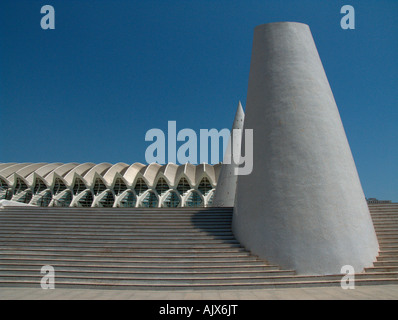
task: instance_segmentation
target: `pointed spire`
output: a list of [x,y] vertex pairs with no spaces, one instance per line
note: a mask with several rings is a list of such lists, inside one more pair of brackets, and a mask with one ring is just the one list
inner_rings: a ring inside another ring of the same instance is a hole
[[242,106],[241,101],[239,101],[235,116],[233,124],[232,129],[243,129],[244,116],[244,111]]
[[[237,109],[232,127],[230,138],[224,157],[219,176],[217,180],[217,185],[212,206],[215,207],[234,207],[236,189],[237,181],[237,175],[235,175],[235,169],[236,165],[231,160],[232,157],[231,152],[231,142],[233,142],[234,146],[237,144],[237,141],[231,141],[232,135],[234,129],[243,129],[245,115],[240,101],[239,101]],[[238,144],[240,146],[240,140]]]

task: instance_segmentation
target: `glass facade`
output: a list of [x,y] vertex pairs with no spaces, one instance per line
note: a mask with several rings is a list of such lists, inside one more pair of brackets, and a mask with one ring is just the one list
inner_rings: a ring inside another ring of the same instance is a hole
[[94,195],[96,195],[96,196],[100,194],[107,189],[107,188],[100,178],[98,178],[95,180],[94,189],[93,187],[94,191]]
[[80,178],[76,178],[75,183],[73,189],[73,194],[76,195],[80,193],[86,189],[87,189],[86,185],[84,183]]
[[127,187],[126,185],[121,178],[117,178],[115,182],[114,188],[113,189],[116,196],[118,196],[122,194],[126,189],[127,191]]
[[24,192],[23,192],[22,196],[19,197],[15,200],[18,202],[24,203],[27,204],[31,201],[33,195],[31,190],[29,189]]
[[208,195],[208,194],[213,188],[209,181],[205,176],[201,181],[198,187],[198,189],[204,196]]
[[36,206],[37,205],[41,207],[48,207],[52,199],[52,195],[51,191],[47,190],[42,196],[40,196],[36,202]]
[[137,202],[137,198],[136,197],[132,191],[128,191],[124,197],[123,197],[118,206],[121,207],[135,207]]
[[163,206],[165,207],[169,207],[174,208],[179,206],[181,201],[178,195],[175,191],[170,191],[167,195],[163,202]]
[[141,207],[145,207],[150,208],[157,207],[158,205],[158,199],[155,193],[153,192],[148,192],[144,198],[141,203]]
[[18,178],[16,180],[16,185],[14,191],[14,195],[19,193],[27,189],[28,189],[28,187],[24,181],[22,179]]
[[12,191],[9,187],[7,183],[2,179],[0,179],[0,200],[4,199],[9,200],[11,199],[12,195]]
[[107,191],[103,197],[101,199],[98,204],[98,206],[103,207],[113,207],[114,201],[115,199],[113,193],[111,191]]
[[214,192],[212,192],[208,199],[207,206],[211,206],[213,202],[214,196]]
[[53,205],[53,206],[60,207],[69,207],[72,201],[72,194],[70,190],[67,190],[58,200],[54,200]]
[[164,194],[170,189],[168,184],[167,183],[164,178],[160,178],[158,181],[155,189],[160,196]]
[[203,207],[203,201],[200,195],[197,191],[192,191],[189,195],[186,201],[185,206],[188,207]]
[[55,181],[53,191],[54,195],[56,195],[67,189],[66,185],[64,184],[60,178],[56,178]]
[[185,195],[191,188],[190,184],[188,182],[185,178],[181,178],[177,186],[177,188],[178,192],[182,195]]
[[47,186],[46,185],[41,179],[37,178],[35,180],[35,184],[33,192],[33,194],[37,194],[47,189]]
[[147,189],[148,191],[148,187],[144,180],[142,178],[138,178],[134,188],[135,193],[139,196],[143,194]]
[[90,207],[92,206],[93,198],[92,192],[90,190],[86,190],[84,194],[82,196],[78,201],[78,206],[81,207]]

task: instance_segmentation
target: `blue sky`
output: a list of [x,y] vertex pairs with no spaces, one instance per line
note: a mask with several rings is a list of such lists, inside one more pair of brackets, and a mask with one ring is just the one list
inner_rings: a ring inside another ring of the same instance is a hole
[[[230,128],[238,100],[245,106],[254,26],[279,21],[295,21],[309,24],[322,60],[338,106],[366,196],[398,201],[398,110],[397,99],[398,77],[398,0],[327,1],[310,0],[288,1],[221,1],[217,0],[145,1],[82,1],[73,0],[19,1],[1,0],[0,6],[0,116],[2,127],[2,138],[0,144],[0,162],[145,162],[145,151],[150,143],[144,140],[145,134],[151,127],[166,130],[168,120],[177,120],[177,130],[191,128],[198,132],[202,128]],[[342,30],[340,26],[340,7],[351,4],[356,10],[356,30]],[[55,7],[55,30],[42,30],[40,9],[45,3]]]

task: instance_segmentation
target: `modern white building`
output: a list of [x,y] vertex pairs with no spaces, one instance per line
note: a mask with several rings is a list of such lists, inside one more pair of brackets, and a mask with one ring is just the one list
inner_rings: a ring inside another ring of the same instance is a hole
[[0,163],[0,198],[38,206],[103,207],[206,207],[211,205],[221,164],[211,165],[207,164],[195,165],[190,164],[178,165],[170,163],[164,166],[155,163],[148,165],[137,163],[130,165],[123,163],[112,164],[108,163],[95,164],[91,163]]

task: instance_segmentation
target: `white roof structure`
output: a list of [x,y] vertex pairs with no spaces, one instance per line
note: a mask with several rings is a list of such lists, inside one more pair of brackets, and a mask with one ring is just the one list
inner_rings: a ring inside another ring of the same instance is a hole
[[4,199],[39,206],[109,207],[203,207],[211,205],[221,165],[212,165],[206,164],[194,165],[190,164],[178,165],[171,163],[164,165],[154,163],[147,165],[136,163],[129,165],[125,163],[112,164],[108,163],[95,164],[91,163],[0,163],[0,200]]

